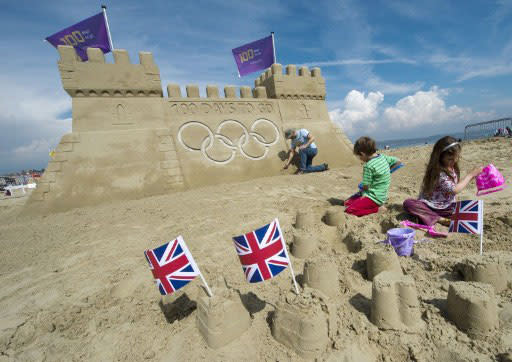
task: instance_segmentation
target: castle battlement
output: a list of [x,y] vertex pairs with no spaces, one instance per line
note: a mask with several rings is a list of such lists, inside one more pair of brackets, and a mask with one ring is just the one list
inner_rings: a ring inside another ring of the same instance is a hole
[[324,100],[326,95],[325,80],[322,76],[320,68],[314,68],[310,70],[305,66],[300,67],[297,75],[297,66],[292,64],[286,66],[286,73],[283,74],[282,64],[274,64],[255,80],[255,87],[265,87],[268,98],[287,99],[307,99]]
[[84,63],[77,55],[75,49],[71,46],[58,45],[58,49],[61,58],[58,65],[61,76],[63,87],[71,97],[158,97],[162,97],[162,90],[159,69],[154,62],[152,52],[139,52],[139,64],[132,64],[127,51],[120,49],[113,50],[114,63],[106,63],[103,52],[98,48],[88,48],[87,53],[89,60]]
[[[268,98],[267,95],[266,88],[262,86],[257,87],[252,89],[248,86],[239,87],[239,93],[235,86],[224,86],[224,98],[221,97],[219,87],[215,85],[206,85],[206,98],[211,99],[227,99],[232,100],[242,98],[240,99],[255,98]],[[201,98],[199,88],[197,85],[186,85],[186,96],[181,94],[181,89],[179,84],[169,84],[167,87],[167,91],[169,99],[199,98]]]
[[[72,46],[57,46],[61,58],[58,63],[63,86],[71,97],[163,97],[159,68],[154,62],[152,52],[139,52],[139,64],[132,64],[127,51],[120,49],[113,50],[114,63],[106,63],[103,52],[98,48],[88,48],[87,53],[89,60],[83,63]],[[274,64],[256,79],[254,88],[243,86],[239,88],[239,97],[234,86],[224,86],[224,98],[261,98],[298,100],[296,99],[324,100],[326,92],[325,85],[325,80],[322,76],[320,68],[309,69],[304,66],[299,68],[298,73],[296,65],[287,65],[284,74],[282,64]],[[200,98],[198,85],[186,85],[186,97],[182,95],[180,86],[176,84],[168,84],[167,91],[169,98]],[[206,90],[207,98],[220,98],[221,93],[218,87],[214,85],[207,85]]]

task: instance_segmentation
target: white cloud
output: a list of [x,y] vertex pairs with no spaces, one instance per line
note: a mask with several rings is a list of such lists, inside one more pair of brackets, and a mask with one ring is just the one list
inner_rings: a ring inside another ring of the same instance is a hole
[[315,61],[301,64],[298,66],[306,66],[310,67],[313,66],[330,67],[335,66],[358,65],[365,65],[388,64],[398,63],[407,64],[414,64],[418,63],[415,60],[407,58],[398,58],[376,59],[356,59],[344,59],[329,61]]
[[369,135],[380,140],[387,139],[395,139],[401,137],[418,137],[418,135],[431,135],[436,133],[451,132],[458,130],[462,131],[464,124],[492,118],[496,115],[492,112],[476,112],[469,108],[461,107],[457,105],[447,105],[444,99],[451,91],[433,86],[429,91],[418,91],[411,95],[401,98],[393,105],[383,109],[384,96],[382,92],[370,92],[367,96],[362,92],[355,90],[350,91],[343,101],[342,106],[329,112],[330,118],[339,124],[349,137],[353,139],[363,135]]
[[423,125],[430,125],[446,121],[451,121],[465,119],[469,118],[472,113],[471,109],[461,107],[454,105],[447,107],[442,97],[446,95],[446,91],[434,87],[427,91],[419,91],[412,95],[403,98],[398,101],[395,106],[386,108],[383,113],[384,118],[390,128],[397,130],[401,129],[412,128]]
[[424,82],[417,81],[412,83],[396,83],[385,81],[377,76],[372,76],[367,79],[366,84],[368,88],[372,89],[377,90],[385,94],[405,94],[417,91],[424,86]]
[[500,98],[493,100],[491,103],[491,105],[499,107],[503,107],[512,108],[512,98]]
[[512,64],[510,61],[510,56],[512,53],[512,40],[502,48],[501,53],[496,52],[486,56],[474,56],[461,55],[453,56],[446,54],[443,50],[435,49],[430,49],[431,55],[424,57],[424,62],[446,72],[456,75],[456,81],[460,82],[475,78],[490,78],[500,76],[508,75],[512,74]]
[[457,78],[457,82],[459,82],[470,79],[478,77],[493,77],[503,75],[507,75],[512,74],[512,64],[505,65],[495,65],[489,66],[482,68],[469,71],[463,74]]
[[63,115],[71,110],[71,99],[62,91],[50,91],[43,85],[34,85],[30,87],[23,83],[19,84],[5,77],[0,77],[0,173],[14,171],[21,169],[45,167],[48,157],[48,151],[56,145],[60,137],[71,130],[71,118],[65,119]]
[[343,102],[343,110],[340,108],[335,109],[329,113],[332,120],[340,124],[343,129],[347,134],[352,135],[365,129],[372,130],[377,126],[375,122],[378,117],[378,108],[384,99],[384,95],[380,92],[370,92],[367,96],[362,92],[355,90],[353,90],[348,93]]
[[451,11],[449,2],[441,0],[432,0],[424,2],[412,2],[405,0],[386,0],[384,3],[399,15],[417,21],[427,22],[427,23],[436,21],[440,18],[447,18]]
[[26,145],[20,146],[14,149],[14,154],[20,157],[33,157],[34,154],[39,153],[48,153],[54,146],[54,144],[59,140],[55,139],[51,140],[47,139],[39,138],[41,139],[36,139],[31,141],[31,143]]

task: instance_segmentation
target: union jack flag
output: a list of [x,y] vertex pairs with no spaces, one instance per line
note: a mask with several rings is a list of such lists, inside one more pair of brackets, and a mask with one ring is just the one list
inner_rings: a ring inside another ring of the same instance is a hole
[[153,249],[147,249],[144,253],[151,269],[157,285],[161,294],[164,295],[170,294],[183,287],[199,275],[199,270],[195,262],[182,237],[178,236],[176,239],[157,248]]
[[278,220],[274,219],[271,223],[251,232],[233,238],[236,250],[238,254],[244,272],[248,282],[254,283],[269,279],[275,276],[285,269],[290,263],[279,224]]
[[454,214],[451,217],[452,220],[449,227],[449,232],[469,233],[476,234],[482,234],[483,230],[483,200],[467,200],[457,202]]

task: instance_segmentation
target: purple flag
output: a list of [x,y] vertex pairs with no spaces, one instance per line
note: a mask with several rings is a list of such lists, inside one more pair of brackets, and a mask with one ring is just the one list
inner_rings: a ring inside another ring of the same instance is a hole
[[105,54],[111,51],[110,43],[105,18],[102,11],[100,13],[84,20],[58,32],[46,38],[47,41],[57,48],[58,45],[68,45],[72,46],[76,49],[77,53],[84,61],[88,60],[86,49],[90,47],[100,48]]
[[275,62],[272,35],[231,50],[237,64],[240,76],[244,76],[253,72],[265,69],[271,66]]

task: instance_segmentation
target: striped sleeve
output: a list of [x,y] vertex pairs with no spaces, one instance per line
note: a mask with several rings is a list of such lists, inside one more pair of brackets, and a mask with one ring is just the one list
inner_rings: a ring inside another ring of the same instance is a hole
[[384,155],[383,155],[388,163],[389,166],[391,166],[396,163],[399,162],[398,158],[392,156]]
[[363,167],[363,177],[362,184],[365,185],[371,185],[373,177],[373,171],[371,167],[367,164],[366,163]]

